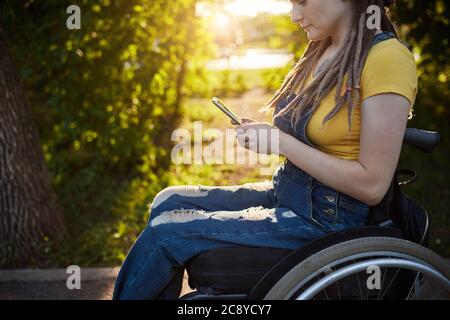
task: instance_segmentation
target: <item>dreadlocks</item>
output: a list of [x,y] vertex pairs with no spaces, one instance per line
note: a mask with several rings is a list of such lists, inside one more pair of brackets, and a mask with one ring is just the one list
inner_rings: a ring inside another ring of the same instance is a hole
[[[324,63],[324,67],[317,75],[310,84],[305,87],[307,78],[324,52],[331,43],[331,38],[319,41],[310,41],[303,55],[286,76],[280,88],[275,94],[273,98],[262,107],[260,111],[267,111],[276,106],[280,99],[293,92],[294,88],[300,88],[300,92],[277,116],[288,112],[292,109],[294,110],[291,120],[291,126],[296,127],[305,111],[314,112],[319,105],[322,99],[328,95],[332,88],[336,87],[335,101],[336,105],[323,119],[322,125],[336,114],[344,104],[348,103],[348,125],[351,132],[351,116],[354,105],[359,101],[361,96],[360,87],[361,74],[370,49],[370,44],[377,30],[366,28],[366,22],[368,17],[367,8],[372,5],[376,5],[382,8],[381,30],[393,32],[397,38],[397,33],[384,8],[394,1],[378,0],[351,0],[354,7],[354,14],[351,31],[345,40],[343,45],[331,60]],[[346,77],[346,91],[341,94]]]

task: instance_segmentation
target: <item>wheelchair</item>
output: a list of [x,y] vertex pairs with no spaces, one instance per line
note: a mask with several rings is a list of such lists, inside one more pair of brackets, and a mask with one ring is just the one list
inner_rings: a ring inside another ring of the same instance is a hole
[[[236,246],[216,249],[203,252],[189,260],[186,265],[189,286],[196,290],[180,297],[180,300],[362,300],[427,299],[450,299],[450,263],[423,245],[405,239],[400,227],[390,224],[382,224],[370,225],[369,222],[366,226],[330,233],[294,250],[289,250],[273,248]],[[439,144],[439,133],[415,128],[406,128],[403,143],[415,147],[424,152],[429,153]],[[427,216],[426,231],[428,235],[429,220]]]

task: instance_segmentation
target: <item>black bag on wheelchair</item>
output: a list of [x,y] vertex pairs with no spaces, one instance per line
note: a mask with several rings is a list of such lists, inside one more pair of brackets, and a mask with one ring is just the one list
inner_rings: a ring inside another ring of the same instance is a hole
[[[430,217],[426,209],[421,206],[420,204],[402,192],[401,186],[405,185],[415,180],[416,174],[413,170],[405,169],[397,169],[389,189],[382,201],[377,205],[370,208],[369,219],[369,225],[390,226],[401,230],[405,239],[427,247],[429,242],[429,231]],[[400,181],[400,176],[410,176],[410,180]]]
[[[382,201],[375,206],[370,207],[368,222],[369,225],[377,225],[383,227],[394,228],[400,230],[405,240],[411,241],[427,247],[429,240],[429,228],[430,218],[427,211],[419,204],[404,193],[401,187],[414,181],[416,177],[416,172],[408,169],[397,169],[395,173],[388,191]],[[403,299],[408,296],[411,286],[417,283],[417,274],[412,271],[403,271],[394,274],[393,270],[389,270],[389,274],[385,276],[396,280],[392,282],[392,288],[386,296],[386,299]],[[400,176],[410,176],[409,180],[401,181]]]

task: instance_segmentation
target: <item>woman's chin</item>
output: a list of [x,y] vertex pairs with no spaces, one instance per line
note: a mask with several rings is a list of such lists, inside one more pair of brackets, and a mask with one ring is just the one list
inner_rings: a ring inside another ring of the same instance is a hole
[[322,39],[312,36],[308,36],[308,39],[311,41],[319,41]]
[[319,34],[313,31],[306,31],[307,36],[310,41],[319,41],[324,39],[327,38],[327,37],[321,34]]

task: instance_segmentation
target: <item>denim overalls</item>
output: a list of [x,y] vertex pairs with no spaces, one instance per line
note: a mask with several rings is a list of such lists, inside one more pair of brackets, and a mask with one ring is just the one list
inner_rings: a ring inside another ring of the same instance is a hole
[[[247,246],[281,248],[294,250],[312,240],[331,232],[362,226],[366,223],[369,208],[367,204],[337,191],[319,182],[289,161],[285,161],[276,170],[271,180],[232,186],[211,186],[199,185],[168,187],[157,194],[151,206],[150,218],[147,226],[136,241],[126,257],[115,284],[113,299],[176,299],[180,293],[185,263],[200,252],[222,247]],[[306,136],[306,126],[312,114],[304,118],[294,134],[301,141],[312,146]],[[275,118],[273,122],[283,130],[289,130],[288,123]],[[292,95],[278,104],[277,109],[285,107]],[[377,36],[373,41],[380,41],[389,36],[385,33]]]

